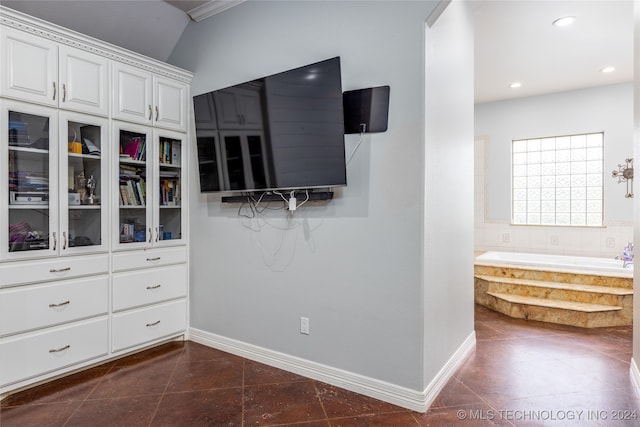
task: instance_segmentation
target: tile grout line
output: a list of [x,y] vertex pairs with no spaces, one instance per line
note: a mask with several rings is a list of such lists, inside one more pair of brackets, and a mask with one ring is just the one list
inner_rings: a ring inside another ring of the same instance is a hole
[[313,386],[315,391],[316,397],[321,406],[325,419],[327,423],[332,424],[329,420],[329,418],[324,405],[321,398],[320,393],[317,386],[317,381],[313,380],[312,379]]
[[104,380],[112,371],[116,365],[117,361],[114,361],[107,371],[102,375],[97,383],[86,395],[82,400],[78,406],[69,416],[64,422],[63,427],[67,425],[73,417],[79,410],[89,398],[94,391],[101,385]]
[[182,350],[180,355],[177,359],[175,363],[172,371],[168,378],[167,382],[162,393],[161,392],[160,397],[153,412],[148,424],[150,426],[155,418],[157,414],[161,404],[166,394],[169,385],[177,369],[178,364],[183,357],[186,349],[186,345],[183,340]]

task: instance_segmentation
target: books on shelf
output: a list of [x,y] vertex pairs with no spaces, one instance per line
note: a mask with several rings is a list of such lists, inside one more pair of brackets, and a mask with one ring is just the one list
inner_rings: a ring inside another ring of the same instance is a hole
[[33,171],[9,171],[9,180],[8,185],[10,190],[21,191],[35,191],[48,192],[49,184],[48,176],[46,173]]
[[180,204],[181,196],[180,181],[176,178],[165,178],[160,180],[160,205],[165,206],[179,206]]
[[127,155],[133,160],[142,161],[146,161],[146,139],[141,137],[134,137],[129,139],[125,145],[121,146],[122,152],[121,154]]
[[168,164],[173,165],[180,166],[181,160],[181,141],[177,140],[163,139],[160,142],[160,147],[159,154],[160,152],[159,160],[161,164]]
[[128,165],[120,165],[119,176],[120,202],[121,206],[146,206],[146,191],[144,174],[144,170],[140,168],[132,167]]

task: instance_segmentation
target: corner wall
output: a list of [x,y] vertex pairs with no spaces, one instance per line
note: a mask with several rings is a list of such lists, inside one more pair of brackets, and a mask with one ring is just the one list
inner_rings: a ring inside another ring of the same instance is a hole
[[475,345],[473,291],[473,217],[474,145],[473,128],[474,66],[473,23],[470,3],[453,1],[432,27],[426,29],[425,112],[425,227],[424,352],[425,356],[424,381],[433,385],[426,388],[438,391],[438,381],[447,379],[447,369],[454,370],[458,364]]
[[[342,57],[343,91],[380,85],[391,85],[389,131],[366,136],[347,169],[348,186],[336,189],[335,199],[327,204],[304,206],[291,217],[279,209],[251,219],[238,216],[238,205],[221,205],[219,195],[200,195],[195,173],[191,175],[191,326],[213,337],[269,351],[397,388],[419,398],[432,378],[473,332],[472,274],[463,283],[443,275],[436,286],[423,260],[441,249],[424,244],[425,195],[424,142],[424,22],[438,2],[420,1],[303,1],[249,1],[199,23],[190,23],[169,61],[195,73],[191,92],[195,95],[336,56]],[[310,318],[310,335],[299,334],[299,317]],[[457,269],[460,261],[449,257],[439,269]],[[350,154],[358,135],[347,135],[345,150]],[[425,300],[436,309],[425,324]],[[428,168],[425,175],[437,182],[442,178]],[[430,150],[435,152],[440,141],[433,141]],[[471,272],[471,255],[464,254]],[[427,209],[441,209],[438,205],[428,204]],[[449,298],[459,292],[463,300]],[[189,163],[196,165],[195,153]]]

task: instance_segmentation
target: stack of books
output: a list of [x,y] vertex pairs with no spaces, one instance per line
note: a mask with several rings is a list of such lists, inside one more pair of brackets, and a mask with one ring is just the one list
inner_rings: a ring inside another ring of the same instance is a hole
[[120,206],[146,206],[146,191],[144,175],[143,176],[144,170],[133,166],[123,165],[121,163],[119,172],[120,200]]

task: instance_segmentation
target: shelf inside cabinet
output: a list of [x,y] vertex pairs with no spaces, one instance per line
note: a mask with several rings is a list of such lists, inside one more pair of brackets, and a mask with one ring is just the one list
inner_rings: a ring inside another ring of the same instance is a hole
[[93,205],[69,205],[69,209],[72,210],[98,210],[102,209],[100,204],[95,204]]
[[43,154],[47,155],[49,154],[49,150],[36,148],[30,148],[26,147],[14,146],[10,145],[9,148],[10,151],[20,152],[24,153]]
[[9,204],[9,209],[16,210],[48,210],[49,208],[49,204],[45,205],[25,204]]
[[160,167],[162,168],[175,169],[179,169],[182,167],[178,164],[162,163],[160,163]]
[[99,160],[101,159],[100,155],[92,154],[82,154],[74,153],[70,153],[68,154],[70,158],[77,158],[86,159]]
[[146,166],[146,161],[136,160],[130,158],[130,157],[125,158],[121,156],[119,160],[121,164],[134,165]]

